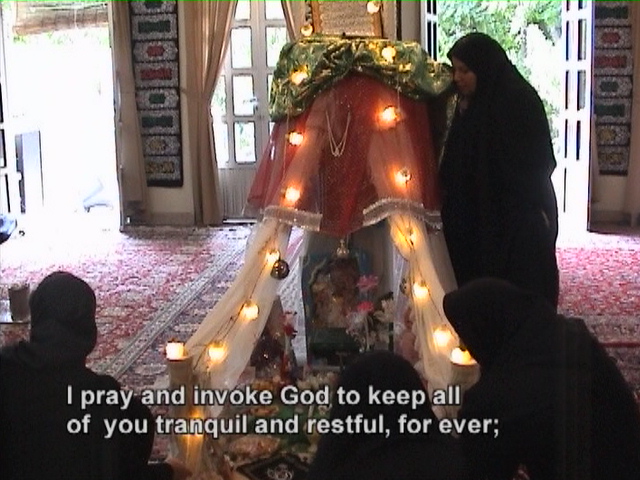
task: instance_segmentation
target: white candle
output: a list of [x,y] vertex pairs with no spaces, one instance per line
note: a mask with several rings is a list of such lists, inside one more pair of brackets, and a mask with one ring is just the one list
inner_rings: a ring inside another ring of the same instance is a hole
[[183,360],[185,357],[185,346],[183,342],[173,340],[168,342],[165,349],[166,355],[167,360],[175,361],[179,360]]

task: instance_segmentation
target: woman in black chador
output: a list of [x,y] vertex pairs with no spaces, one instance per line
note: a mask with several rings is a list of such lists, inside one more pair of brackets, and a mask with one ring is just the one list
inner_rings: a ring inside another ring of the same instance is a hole
[[445,146],[440,172],[444,195],[442,209],[443,228],[457,282],[461,286],[473,279],[485,276],[499,277],[521,287],[540,293],[556,308],[558,300],[558,273],[555,252],[557,232],[557,204],[550,177],[556,165],[548,122],[542,102],[535,90],[521,75],[508,58],[503,48],[493,38],[481,33],[471,33],[458,40],[448,54],[454,68],[454,80],[458,93],[458,103]]
[[582,320],[559,315],[539,296],[516,287],[500,279],[475,280],[445,296],[443,304],[445,314],[471,354],[481,366],[480,380],[465,393],[458,417],[467,420],[479,418],[498,419],[499,435],[462,434],[463,450],[471,476],[476,479],[511,480],[519,466],[525,466],[530,480],[638,480],[640,476],[640,414],[631,390],[612,359],[589,331]]
[[[346,392],[358,392],[361,400],[354,404],[340,404],[334,396],[329,420],[346,422],[361,416],[371,422],[383,415],[386,432],[351,433],[329,433],[321,436],[317,453],[311,465],[307,480],[419,480],[468,480],[459,442],[451,436],[439,433],[436,418],[428,401],[414,409],[405,401],[381,401],[375,397],[370,397],[370,389],[375,392],[393,392],[394,398],[400,391],[410,395],[420,391],[427,398],[427,392],[418,373],[408,361],[396,354],[386,351],[375,351],[362,354],[342,372],[338,384]],[[415,425],[431,425],[422,432],[407,433],[401,426],[403,419]]]

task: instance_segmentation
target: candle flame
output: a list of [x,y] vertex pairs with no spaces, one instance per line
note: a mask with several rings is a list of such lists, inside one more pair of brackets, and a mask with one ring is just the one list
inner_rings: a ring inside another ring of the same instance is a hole
[[180,360],[184,359],[185,355],[185,347],[184,343],[174,340],[170,340],[167,344],[165,348],[166,358],[169,360]]

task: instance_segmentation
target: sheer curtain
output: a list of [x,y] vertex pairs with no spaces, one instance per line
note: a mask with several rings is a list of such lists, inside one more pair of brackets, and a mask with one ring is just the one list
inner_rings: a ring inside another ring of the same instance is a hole
[[634,67],[633,72],[633,80],[635,88],[633,89],[632,110],[631,139],[629,165],[623,210],[630,215],[631,226],[637,226],[640,214],[640,5],[636,2],[629,2],[632,14],[632,21],[633,63]]
[[307,3],[297,0],[281,0],[283,10],[290,40],[294,40],[300,38],[300,30],[305,22],[305,4]]
[[183,3],[186,29],[187,83],[187,92],[188,108],[187,125],[193,175],[193,186],[196,223],[209,225],[222,223],[221,196],[215,152],[210,105],[216,81],[224,60],[224,56],[229,42],[229,31],[237,0],[227,1],[203,1]]
[[112,51],[114,66],[115,108],[116,122],[116,150],[119,181],[120,185],[123,221],[129,218],[135,223],[145,220],[147,191],[140,123],[136,102],[131,43],[131,36],[129,2],[113,1],[109,3],[111,18]]

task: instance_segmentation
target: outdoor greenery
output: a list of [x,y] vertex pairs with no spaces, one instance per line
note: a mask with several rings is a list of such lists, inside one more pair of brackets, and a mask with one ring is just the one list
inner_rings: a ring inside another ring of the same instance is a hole
[[[472,1],[438,0],[438,58],[442,61],[446,61],[446,54],[456,40],[465,34],[474,31],[484,32],[496,39],[507,52],[513,63],[538,91],[544,103],[549,117],[553,119],[558,116],[561,94],[559,74],[560,70],[561,53],[558,49],[561,35],[561,3],[556,0],[540,0],[536,1],[518,0],[482,0]],[[557,131],[552,123],[553,134],[557,137]]]

